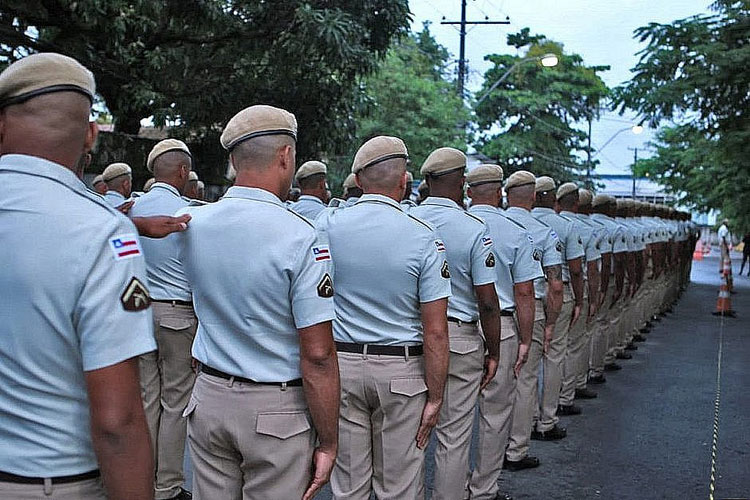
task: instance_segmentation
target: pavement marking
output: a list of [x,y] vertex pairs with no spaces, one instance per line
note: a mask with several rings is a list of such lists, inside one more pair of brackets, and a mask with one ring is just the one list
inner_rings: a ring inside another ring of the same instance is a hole
[[719,433],[720,406],[721,388],[721,372],[723,345],[724,317],[722,314],[720,321],[719,336],[719,343],[717,359],[716,394],[714,408],[713,434],[711,454],[711,470],[709,488],[709,500],[714,500],[714,496],[716,481],[716,474],[717,456]]

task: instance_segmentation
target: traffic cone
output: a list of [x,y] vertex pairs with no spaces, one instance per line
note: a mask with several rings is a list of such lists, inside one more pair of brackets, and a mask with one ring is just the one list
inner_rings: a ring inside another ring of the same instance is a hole
[[736,317],[736,312],[732,310],[731,301],[731,296],[729,290],[728,284],[721,284],[717,300],[716,309],[712,314],[716,316],[723,316]]
[[733,279],[732,272],[731,259],[728,254],[723,261],[723,275],[725,279],[729,293],[733,293]]
[[699,240],[696,245],[693,255],[693,260],[698,261],[704,260],[703,259],[703,246],[701,241]]

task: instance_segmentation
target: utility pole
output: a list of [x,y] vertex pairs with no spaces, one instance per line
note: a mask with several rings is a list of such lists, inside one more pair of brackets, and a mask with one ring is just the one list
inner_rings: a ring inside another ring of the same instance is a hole
[[460,25],[460,42],[458,66],[458,74],[457,91],[460,98],[464,99],[464,86],[466,77],[465,42],[467,25],[496,25],[511,24],[507,16],[505,21],[490,21],[486,16],[484,21],[466,21],[466,14],[467,0],[461,0],[461,21],[442,21],[441,24],[446,25]]
[[591,180],[591,172],[592,168],[591,159],[591,142],[592,126],[591,115],[588,118],[588,132],[587,155],[587,164],[586,183],[586,187],[590,189],[593,184]]
[[633,165],[631,170],[632,174],[632,199],[636,199],[636,169],[638,158],[638,147],[634,148],[627,148],[630,150],[634,151],[634,160]]

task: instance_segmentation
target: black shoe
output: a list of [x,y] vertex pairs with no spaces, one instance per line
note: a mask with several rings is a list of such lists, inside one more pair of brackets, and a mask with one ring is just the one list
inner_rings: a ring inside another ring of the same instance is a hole
[[597,385],[606,383],[606,378],[602,375],[594,375],[588,377],[588,383]]
[[636,342],[644,342],[646,341],[646,337],[643,335],[639,333],[640,334],[635,334],[633,337],[633,341]]
[[495,500],[513,500],[513,497],[510,495],[506,493],[500,492],[499,491],[494,499]]
[[[605,364],[604,367],[604,371],[618,371],[622,369],[622,366],[618,364],[613,362],[614,363]],[[623,353],[623,356],[627,356],[628,357],[622,359],[632,359],[632,356],[629,354]],[[620,359],[617,355],[616,356],[617,359]]]
[[538,431],[534,430],[531,434],[531,439],[533,440],[552,441],[564,439],[567,435],[566,429],[559,426],[556,423],[550,430],[546,431]]
[[639,334],[641,334],[645,335],[650,333],[651,332],[651,328],[646,327],[639,329]]
[[181,488],[179,493],[175,496],[170,499],[171,500],[190,500],[193,498],[191,492]]
[[589,389],[585,388],[583,389],[576,389],[575,392],[575,399],[592,399],[597,398],[597,393]]
[[639,348],[632,343],[629,343],[624,349],[628,351],[635,351]]
[[559,416],[570,416],[579,415],[582,413],[582,409],[576,405],[570,404],[572,405],[559,405],[556,414]]
[[511,461],[506,458],[503,465],[503,469],[513,471],[517,471],[539,467],[540,463],[537,457],[526,456],[522,459],[517,461]]

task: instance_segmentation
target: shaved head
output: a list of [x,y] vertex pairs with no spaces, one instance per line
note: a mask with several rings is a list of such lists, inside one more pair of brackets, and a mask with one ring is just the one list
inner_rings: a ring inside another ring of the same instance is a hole
[[511,188],[507,192],[508,204],[515,206],[530,206],[535,198],[535,188],[534,184],[529,184]]
[[158,156],[153,163],[153,169],[154,177],[158,179],[162,177],[169,177],[174,175],[175,171],[179,169],[183,166],[187,166],[189,170],[192,166],[192,157],[183,151],[176,150],[174,151],[169,151]]
[[398,189],[405,176],[406,168],[406,160],[402,158],[393,158],[376,164],[359,171],[356,175],[362,188],[365,193],[373,191],[388,191]]
[[287,135],[278,134],[272,135],[260,136],[246,140],[236,145],[231,152],[232,163],[236,170],[251,168],[258,169],[264,169],[271,165],[277,157],[281,149],[288,146],[295,148],[295,142],[293,138]]

